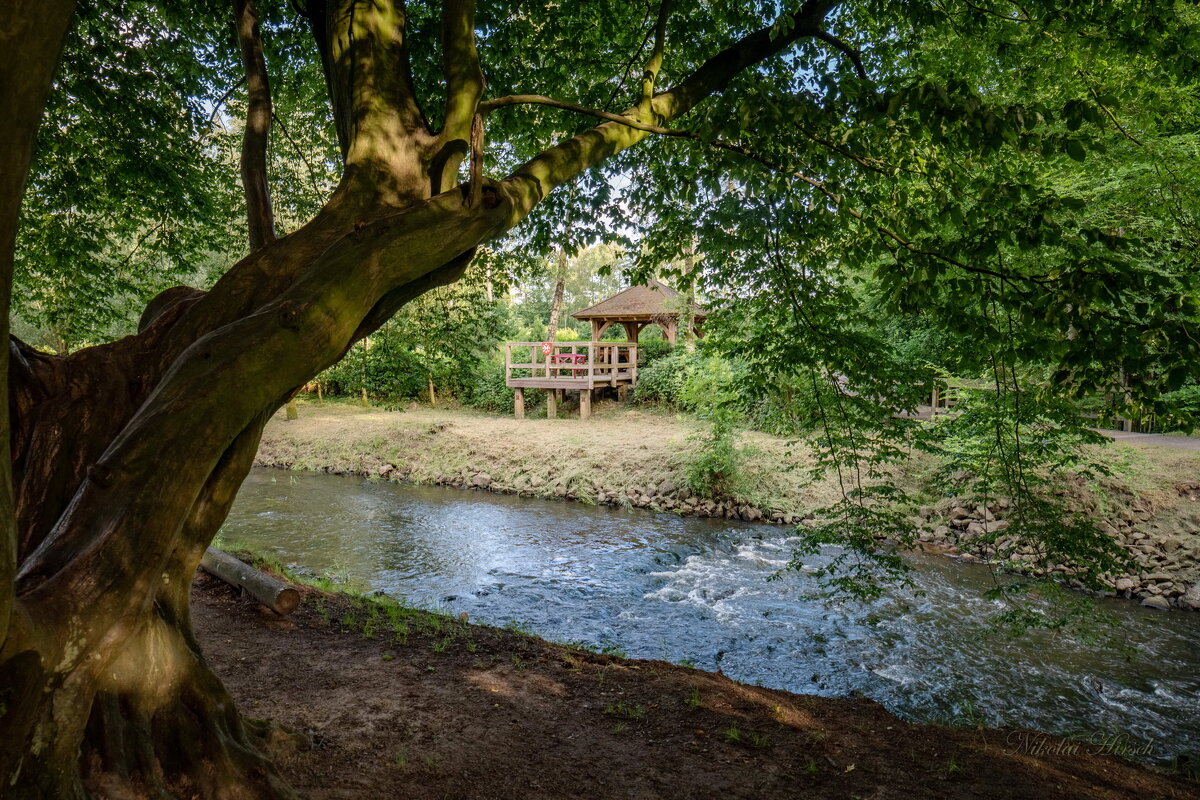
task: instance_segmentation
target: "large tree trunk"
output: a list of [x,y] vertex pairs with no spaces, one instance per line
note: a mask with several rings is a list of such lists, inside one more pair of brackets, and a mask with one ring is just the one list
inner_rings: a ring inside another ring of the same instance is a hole
[[[255,454],[265,422],[288,398],[411,299],[461,276],[478,246],[515,226],[550,190],[649,134],[612,119],[547,150],[501,182],[454,185],[473,127],[480,128],[483,82],[473,39],[473,8],[469,0],[445,0],[442,30],[446,100],[441,131],[430,130],[410,85],[401,3],[309,0],[306,8],[326,72],[345,168],[341,184],[317,217],[290,235],[273,241],[266,192],[251,228],[263,246],[239,262],[206,293],[177,286],[149,303],[136,336],[66,355],[44,355],[13,340],[0,392],[0,423],[11,407],[11,461],[0,448],[0,787],[10,797],[68,799],[97,795],[271,798],[291,795],[260,751],[268,729],[242,720],[190,631],[188,589],[199,560],[224,519]],[[0,125],[6,146],[0,153],[0,308],[6,311],[16,218],[38,118],[73,4],[63,0],[15,0],[0,57]],[[734,75],[813,29],[811,20],[798,19],[790,35],[774,37],[764,28],[711,59],[674,89],[646,97],[625,116],[643,126],[672,119],[727,83]],[[253,9],[237,1],[242,33],[253,31]],[[260,69],[261,52],[246,55],[248,69]]]

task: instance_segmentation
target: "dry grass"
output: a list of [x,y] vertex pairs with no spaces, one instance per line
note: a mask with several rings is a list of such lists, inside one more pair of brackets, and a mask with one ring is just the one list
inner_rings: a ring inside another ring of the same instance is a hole
[[[682,486],[685,462],[698,445],[691,438],[698,426],[685,416],[599,403],[591,419],[517,419],[461,409],[414,407],[406,411],[387,411],[344,402],[328,402],[319,407],[312,402],[300,405],[300,419],[287,421],[281,413],[268,425],[258,457],[261,464],[299,469],[331,468],[340,471],[372,473],[385,463],[407,468],[411,481],[432,482],[484,472],[500,485],[512,487],[523,478],[543,487],[557,480],[570,485],[584,500],[600,487],[616,490],[657,485],[667,478]],[[790,513],[801,513],[833,501],[839,491],[832,481],[811,482],[808,472],[813,460],[808,446],[755,432],[743,432],[740,443],[747,451],[742,501]]]

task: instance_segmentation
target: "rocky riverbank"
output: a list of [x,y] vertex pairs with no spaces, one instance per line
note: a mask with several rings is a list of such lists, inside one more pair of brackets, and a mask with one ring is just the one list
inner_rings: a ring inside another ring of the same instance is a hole
[[[1186,481],[1175,487],[1181,499],[1159,511],[1151,500],[1134,497],[1107,514],[1098,513],[1100,530],[1113,538],[1129,554],[1135,566],[1133,570],[1103,578],[1107,595],[1139,600],[1143,606],[1163,610],[1174,608],[1200,611],[1200,521],[1192,504],[1200,505],[1200,484]],[[1055,578],[1078,590],[1084,587],[1069,563],[1044,566],[1042,555],[1033,545],[1020,539],[1006,518],[1010,503],[1002,499],[986,505],[952,500],[922,510],[919,516],[918,539],[974,557],[1011,562],[1010,567],[1036,576]]]
[[[684,470],[694,428],[684,418],[618,408],[599,408],[592,420],[515,420],[462,411],[417,407],[401,413],[344,404],[303,405],[300,420],[286,420],[282,412],[268,425],[258,457],[258,465],[358,475],[377,480],[406,481],[536,497],[625,506],[688,515],[790,525],[814,523],[812,509],[830,504],[838,493],[832,482],[810,482],[805,474],[811,455],[803,446],[757,433],[743,434],[748,453],[745,496],[716,498],[699,496],[685,487]],[[1081,510],[1102,520],[1100,526],[1129,553],[1137,569],[1108,578],[1109,594],[1124,596],[1156,609],[1200,609],[1200,483],[1179,477],[1200,475],[1200,452],[1167,450],[1144,445],[1113,444],[1110,448],[1116,476],[1101,498],[1080,487],[1064,487]],[[1001,499],[982,505],[951,498],[932,499],[912,517],[919,541],[958,557],[997,560],[1001,552],[1008,566],[1080,587],[1070,564],[1044,565],[1036,548],[1009,532],[1008,501]],[[931,468],[928,458],[920,456],[898,480],[919,492],[921,475]]]

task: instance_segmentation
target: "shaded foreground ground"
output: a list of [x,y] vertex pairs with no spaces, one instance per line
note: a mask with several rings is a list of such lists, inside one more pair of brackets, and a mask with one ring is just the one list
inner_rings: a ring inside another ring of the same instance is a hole
[[308,797],[350,800],[384,798],[854,798],[1197,798],[1200,786],[1102,753],[1105,748],[1027,732],[910,725],[869,700],[819,698],[741,685],[722,676],[655,661],[632,661],[545,642],[523,634],[307,589],[300,610],[283,620],[210,576],[199,574],[193,589],[193,622],[210,661],[247,715],[273,720],[308,735],[312,746],[276,754],[283,775]]

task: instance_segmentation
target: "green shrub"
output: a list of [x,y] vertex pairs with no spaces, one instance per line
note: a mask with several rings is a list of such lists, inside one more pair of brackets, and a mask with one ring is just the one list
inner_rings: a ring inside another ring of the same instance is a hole
[[[483,363],[478,366],[460,399],[465,405],[485,412],[508,414],[513,412],[514,390],[506,385],[505,368],[501,363]],[[525,389],[525,405],[527,410],[536,406],[542,401],[545,392],[541,390]]]
[[656,362],[671,355],[674,351],[674,347],[665,339],[660,337],[647,337],[639,341],[639,368],[648,368]]
[[1163,395],[1161,399],[1166,409],[1162,415],[1160,427],[1165,430],[1180,430],[1191,433],[1195,428],[1200,417],[1200,385],[1190,385]]
[[425,388],[421,364],[415,355],[404,349],[379,345],[367,348],[360,343],[352,347],[343,359],[322,374],[321,379],[330,394],[337,394],[357,396],[365,389],[370,398],[394,401],[417,398]]
[[689,366],[697,360],[698,356],[681,348],[664,357],[657,359],[647,367],[639,367],[637,384],[634,390],[633,399],[635,403],[647,405],[656,405],[675,410],[687,410],[683,397],[683,392]]
[[708,427],[691,437],[699,446],[685,465],[685,482],[692,493],[715,498],[740,495],[742,453],[735,442],[736,423],[740,416],[740,402],[733,368],[729,361],[718,357],[700,358],[693,356],[686,369],[680,400],[685,407],[692,409]]
[[743,400],[748,409],[745,423],[747,427],[777,436],[793,437],[811,429],[819,414],[814,393],[811,384],[807,379],[790,376],[778,376],[773,385],[758,391],[752,388],[739,387],[743,393]]
[[480,364],[474,375],[463,400],[467,405],[480,410],[499,413],[512,410],[514,390],[506,385],[505,376],[505,369],[502,364]]

